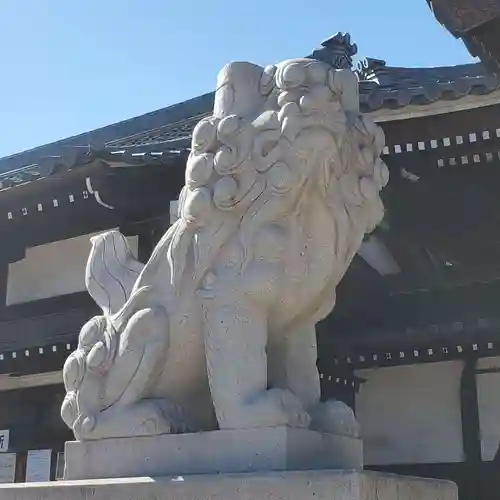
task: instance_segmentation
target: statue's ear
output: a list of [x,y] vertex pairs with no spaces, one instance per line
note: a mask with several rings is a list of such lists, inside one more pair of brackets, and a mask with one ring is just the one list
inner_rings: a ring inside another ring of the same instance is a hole
[[214,117],[221,118],[231,115],[235,115],[252,120],[262,112],[267,96],[263,95],[261,91],[261,80],[264,69],[262,67],[246,62],[233,62],[228,64],[219,72],[217,80],[217,89],[215,94],[214,113]]

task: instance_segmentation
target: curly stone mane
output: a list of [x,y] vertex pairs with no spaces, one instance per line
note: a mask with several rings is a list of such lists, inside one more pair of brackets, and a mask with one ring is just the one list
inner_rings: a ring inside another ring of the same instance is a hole
[[[383,206],[378,193],[388,182],[388,169],[379,157],[385,142],[383,131],[367,118],[344,107],[342,101],[345,91],[353,87],[355,75],[349,71],[329,69],[318,61],[294,60],[265,68],[261,77],[261,90],[266,99],[258,117],[243,117],[236,114],[208,117],[200,121],[193,131],[191,152],[186,167],[186,180],[179,199],[179,218],[164,238],[164,245],[157,246],[162,253],[155,253],[151,259],[148,277],[159,271],[152,263],[168,260],[171,271],[171,285],[179,292],[186,268],[190,263],[195,288],[200,283],[229,237],[237,232],[247,264],[251,260],[253,236],[262,227],[288,211],[300,211],[301,195],[306,187],[312,187],[330,208],[337,225],[357,224],[363,233],[372,231],[383,217]],[[347,257],[358,249],[349,246],[352,242],[344,241],[338,251]],[[338,232],[349,234],[347,228]]]
[[[381,129],[359,113],[357,76],[349,70],[337,70],[318,60],[296,59],[263,69],[248,63],[231,63],[220,72],[213,115],[200,121],[193,131],[192,145],[179,202],[179,217],[159,242],[146,266],[135,261],[124,237],[114,230],[94,238],[86,275],[87,289],[104,313],[90,320],[82,329],[77,350],[70,355],[63,370],[67,394],[61,414],[79,440],[239,427],[286,425],[326,427],[332,419],[325,417],[319,395],[314,324],[332,310],[336,287],[359,248],[365,234],[373,230],[384,214],[379,192],[388,182],[388,169],[379,157],[385,141]],[[225,360],[238,360],[228,365]]]

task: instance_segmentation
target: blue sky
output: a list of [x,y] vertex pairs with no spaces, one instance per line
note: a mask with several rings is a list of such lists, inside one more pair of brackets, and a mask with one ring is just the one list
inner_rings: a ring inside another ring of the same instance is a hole
[[349,0],[342,2],[335,0],[254,0],[250,2],[221,0],[0,0],[0,51],[3,69],[0,81],[0,105],[2,125],[0,157],[148,112],[212,90],[218,69],[230,60],[247,60],[262,64],[307,54],[325,38],[338,31],[349,31],[358,45],[360,58],[367,56],[385,59],[391,65],[418,66],[454,65],[469,62],[470,58],[460,42],[452,38],[434,20],[424,0]]

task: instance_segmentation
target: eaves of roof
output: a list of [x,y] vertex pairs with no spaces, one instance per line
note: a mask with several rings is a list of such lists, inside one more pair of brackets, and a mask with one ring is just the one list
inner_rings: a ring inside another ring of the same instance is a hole
[[366,113],[372,113],[381,109],[394,110],[413,105],[425,106],[440,101],[456,101],[467,96],[481,96],[492,93],[500,88],[500,80],[497,75],[485,73],[481,64],[472,64],[463,66],[421,69],[417,68],[384,68],[374,76],[374,81],[360,81],[360,98],[361,110]]
[[[360,80],[359,88],[361,112],[369,113],[385,114],[384,120],[390,120],[391,112],[411,106],[428,106],[438,101],[451,102],[458,101],[465,97],[484,96],[500,89],[500,79],[496,74],[487,74],[481,64],[470,64],[458,66],[429,68],[412,68],[390,67],[383,64],[369,75],[369,79]],[[145,131],[113,141],[108,144],[115,147],[148,146],[162,143],[189,140],[195,124],[203,117],[211,113],[214,94],[207,94],[206,99],[195,108],[190,108],[197,112],[174,123],[166,123],[158,128]]]
[[457,37],[474,29],[490,21],[500,14],[500,3],[496,0],[477,0],[473,1],[469,0],[426,0],[436,20],[441,24],[452,34]]
[[91,131],[8,156],[0,159],[0,173],[15,171],[37,165],[50,164],[63,158],[71,158],[78,154],[73,151],[88,148],[91,144],[94,149],[101,149],[119,139],[130,137],[143,132],[154,130],[166,124],[173,125],[187,118],[194,117],[199,114],[199,109],[210,110],[213,104],[213,93],[209,93],[165,108]]
[[[214,93],[208,94],[122,122],[1,159],[0,164],[0,189],[10,188],[59,172],[86,165],[98,158],[105,163],[112,160],[116,163],[119,154],[133,165],[151,161],[171,163],[189,150],[191,132],[198,121],[212,112]],[[408,107],[427,107],[438,102],[458,102],[466,96],[469,100],[490,94],[500,89],[500,78],[494,74],[487,74],[481,64],[470,64],[458,66],[429,68],[406,68],[386,66],[383,61],[369,60],[360,70],[360,103],[362,111],[377,116],[377,121],[389,121],[392,113],[396,114]]]
[[106,147],[95,149],[91,147],[71,149],[72,155],[59,156],[47,158],[42,162],[0,174],[0,192],[31,183],[31,182],[44,179],[52,175],[68,172],[76,168],[81,168],[99,163],[108,167],[118,168],[125,167],[135,167],[149,165],[171,165],[187,155],[189,151],[188,142],[184,144],[180,143],[178,147],[162,144],[147,148],[141,147],[130,147],[125,149],[116,147]]

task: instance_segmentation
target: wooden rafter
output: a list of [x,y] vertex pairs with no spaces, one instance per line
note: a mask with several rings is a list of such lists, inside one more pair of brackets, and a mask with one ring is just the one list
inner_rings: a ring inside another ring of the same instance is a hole
[[441,23],[455,38],[461,38],[472,56],[479,58],[491,73],[498,73],[500,69],[500,0],[427,0],[437,21]]

